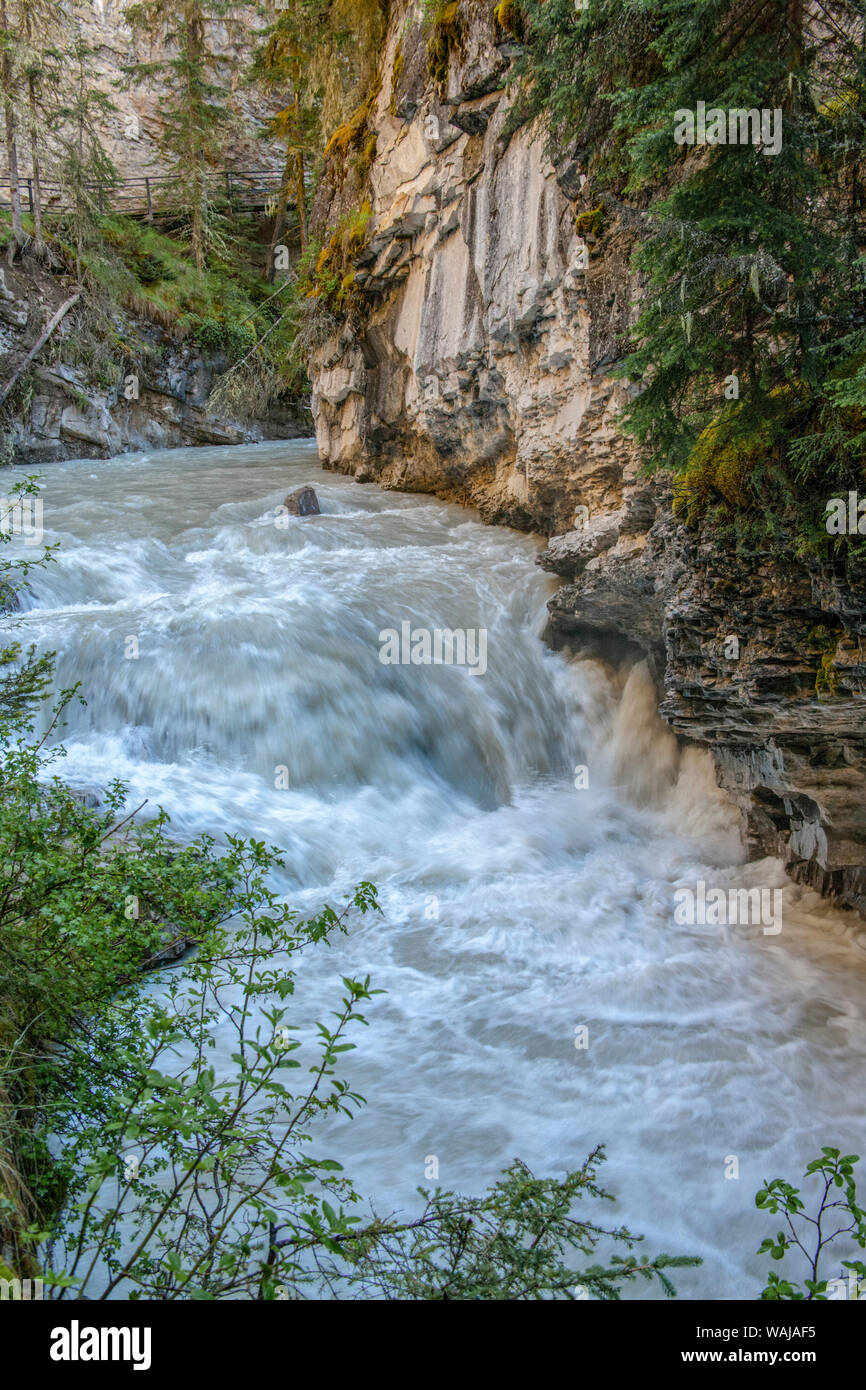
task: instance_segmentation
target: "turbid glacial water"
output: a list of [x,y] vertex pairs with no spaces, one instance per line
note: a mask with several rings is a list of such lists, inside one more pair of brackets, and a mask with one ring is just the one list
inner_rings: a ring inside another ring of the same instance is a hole
[[[681,1297],[755,1298],[767,1262],[753,1253],[773,1222],[754,1210],[753,1195],[764,1177],[797,1175],[822,1143],[862,1151],[862,1071],[866,1054],[866,936],[860,923],[788,883],[776,861],[742,867],[735,825],[702,754],[680,753],[654,714],[654,695],[642,667],[620,675],[549,652],[539,640],[552,581],[533,565],[539,543],[427,498],[380,491],[319,470],[313,444],[307,442],[226,449],[193,449],[55,466],[44,472],[45,540],[62,542],[58,563],[35,576],[24,620],[34,641],[59,653],[58,684],[82,681],[88,707],[71,711],[64,775],[82,787],[125,778],[135,799],[166,806],[176,833],[251,834],[285,848],[287,893],[306,912],[337,901],[360,878],[376,882],[385,914],[301,962],[297,1002],[303,1022],[326,1016],[338,996],[340,974],[367,974],[383,989],[342,1071],[370,1103],[355,1121],[332,1122],[325,1144],[381,1209],[408,1208],[434,1154],[443,1186],[480,1192],[516,1154],[539,1172],[563,1171],[603,1141],[610,1157],[602,1176],[620,1200],[606,1215],[647,1234],[647,1248],[702,1255],[703,1267],[677,1273]],[[785,886],[782,933],[674,923],[674,890],[702,879],[714,884]],[[408,620],[414,628],[486,629],[488,667],[483,677],[449,666],[382,665],[378,633]],[[324,515],[275,525],[275,507],[302,482],[317,487]],[[588,1047],[575,1047],[578,1028],[588,1028]]]

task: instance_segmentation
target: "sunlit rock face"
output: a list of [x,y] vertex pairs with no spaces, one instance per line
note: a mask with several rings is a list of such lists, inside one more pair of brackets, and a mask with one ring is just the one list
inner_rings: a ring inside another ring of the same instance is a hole
[[[548,638],[556,645],[595,651],[616,661],[646,656],[661,693],[661,712],[684,739],[712,749],[719,779],[739,799],[751,852],[781,854],[795,876],[866,909],[866,813],[862,791],[866,760],[863,655],[866,597],[858,577],[760,554],[736,558],[675,522],[667,485],[644,478],[616,423],[629,389],[610,375],[643,291],[629,263],[641,214],[606,195],[596,199],[576,163],[552,168],[540,132],[528,126],[509,133],[506,76],[511,52],[488,7],[463,0],[467,26],[462,47],[452,51],[445,85],[437,89],[430,75],[421,7],[393,6],[371,125],[377,153],[367,176],[350,166],[327,168],[313,213],[321,234],[368,198],[372,211],[367,242],[356,268],[359,312],[336,327],[312,363],[313,405],[320,455],[326,466],[392,487],[429,492],[476,506],[485,519],[539,532],[551,538],[540,563],[564,581],[552,602]],[[835,635],[836,692],[815,688],[822,654],[811,635],[819,627]],[[604,222],[581,236],[574,223],[601,204]]]
[[[624,325],[629,301],[626,263],[630,238],[620,230],[597,259],[575,228],[575,205],[562,191],[537,131],[526,127],[506,137],[509,98],[503,85],[507,62],[486,9],[474,10],[464,52],[452,56],[446,92],[437,95],[427,72],[427,31],[403,12],[393,17],[386,47],[382,85],[371,120],[377,134],[377,153],[365,192],[372,206],[370,235],[355,272],[366,310],[363,333],[339,330],[318,354],[314,367],[315,410],[320,452],[328,466],[404,488],[422,489],[473,503],[486,518],[548,532],[569,528],[575,503],[608,510],[620,506],[622,473],[628,454],[614,423],[625,393],[607,374],[615,332]],[[363,191],[336,175],[325,183],[314,212],[320,225],[329,226]]]

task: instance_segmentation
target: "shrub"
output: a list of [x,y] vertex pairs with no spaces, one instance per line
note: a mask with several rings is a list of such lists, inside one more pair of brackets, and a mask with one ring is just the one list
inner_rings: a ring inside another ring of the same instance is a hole
[[[823,1301],[836,1294],[827,1278],[821,1278],[821,1262],[830,1246],[839,1241],[866,1250],[866,1213],[858,1204],[854,1169],[859,1160],[859,1155],[842,1155],[840,1149],[824,1146],[820,1156],[807,1164],[804,1176],[813,1180],[817,1193],[813,1216],[808,1213],[799,1189],[779,1177],[765,1184],[756,1195],[755,1204],[759,1209],[784,1216],[784,1228],[762,1242],[758,1253],[768,1253],[779,1262],[798,1251],[808,1273],[801,1284],[785,1278],[775,1271],[768,1272],[767,1282],[761,1296],[763,1300]],[[855,1274],[858,1282],[866,1279],[866,1264],[863,1260],[845,1259],[840,1262],[840,1270],[849,1270],[849,1276],[838,1275],[839,1282]]]
[[494,9],[494,18],[497,25],[503,32],[510,35],[519,42],[523,42],[526,37],[527,30],[526,17],[522,7],[514,0],[499,0]]
[[316,297],[329,312],[350,317],[360,309],[360,303],[355,283],[354,260],[364,247],[371,214],[371,204],[366,200],[360,209],[343,215],[328,241],[315,251],[314,269],[308,259],[302,267],[300,273],[302,292],[309,298]]

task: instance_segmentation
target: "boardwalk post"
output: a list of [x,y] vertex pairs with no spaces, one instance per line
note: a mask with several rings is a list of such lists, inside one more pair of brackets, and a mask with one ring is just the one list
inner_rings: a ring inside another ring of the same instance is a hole
[[29,209],[29,213],[33,215],[34,210],[33,189],[32,178],[27,178],[27,185]]
[[152,223],[153,221],[153,215],[150,184],[150,179],[146,175],[145,180],[145,184],[147,207],[147,220]]

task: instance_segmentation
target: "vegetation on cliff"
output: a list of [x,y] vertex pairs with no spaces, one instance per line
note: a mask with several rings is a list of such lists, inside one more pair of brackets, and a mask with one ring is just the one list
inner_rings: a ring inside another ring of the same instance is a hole
[[436,0],[429,7],[430,32],[427,48],[429,73],[440,96],[444,96],[452,54],[458,54],[462,51],[467,31],[467,21],[461,12],[459,0]]
[[[321,170],[322,161],[337,149],[348,158],[350,152],[368,169],[375,152],[376,136],[369,126],[370,109],[377,87],[378,59],[387,21],[387,5],[378,0],[299,0],[279,8],[272,24],[266,30],[254,64],[253,79],[276,91],[290,89],[291,101],[273,116],[266,133],[277,137],[284,144],[286,155],[280,207],[292,189],[300,212],[299,237],[301,252],[306,248],[307,234],[304,191]],[[273,278],[273,249],[282,233],[278,212],[272,233],[268,273]]]
[[[624,348],[623,374],[641,387],[623,421],[651,464],[684,472],[683,505],[692,521],[705,514],[734,523],[740,533],[790,543],[792,529],[804,547],[863,547],[858,537],[829,538],[822,524],[822,499],[863,486],[866,457],[866,262],[864,258],[864,137],[866,130],[866,59],[863,0],[828,0],[817,23],[791,0],[746,7],[706,0],[684,7],[675,0],[591,0],[576,19],[571,0],[527,0],[528,43],[516,69],[523,83],[517,111],[546,120],[554,153],[578,157],[596,190],[647,208],[635,260],[647,288],[637,321]],[[724,111],[764,113],[779,124],[778,148],[767,148],[768,137],[734,143],[677,143],[677,113],[697,112],[699,104]]]

